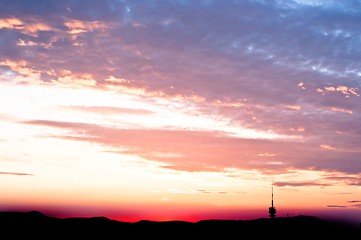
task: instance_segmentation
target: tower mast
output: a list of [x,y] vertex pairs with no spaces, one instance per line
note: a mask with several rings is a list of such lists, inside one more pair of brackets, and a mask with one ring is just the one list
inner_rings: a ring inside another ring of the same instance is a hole
[[272,208],[273,206],[273,185],[272,187]]
[[274,206],[273,191],[273,184],[272,186],[272,194],[271,207],[269,207],[269,215],[271,219],[274,219],[276,216],[276,212],[277,212],[275,207]]

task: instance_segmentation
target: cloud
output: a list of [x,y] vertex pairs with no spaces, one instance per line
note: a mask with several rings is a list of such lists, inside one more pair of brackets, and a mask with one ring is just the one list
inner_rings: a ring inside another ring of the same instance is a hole
[[22,29],[23,22],[20,20],[16,18],[4,18],[6,19],[1,19],[0,22],[0,29],[4,28],[17,29]]
[[69,29],[69,33],[72,34],[78,34],[85,33],[89,31],[99,30],[103,30],[107,28],[108,26],[107,24],[99,21],[83,21],[75,20],[71,20],[64,23],[64,25]]
[[361,186],[361,177],[359,176],[351,176],[353,175],[345,176],[334,176],[330,175],[332,176],[327,176],[323,179],[333,181],[346,184],[346,185],[355,186]]
[[92,125],[80,123],[64,122],[57,121],[41,120],[32,120],[30,121],[26,121],[22,123],[27,124],[36,125],[49,126],[59,128],[74,128],[72,129],[81,128],[87,126],[92,126]]
[[[194,154],[189,153],[192,146],[171,146],[171,152],[190,157],[188,161],[200,158],[200,169],[214,161],[217,167],[233,165],[247,167],[282,169],[289,167],[319,169],[349,173],[361,173],[359,161],[361,134],[360,124],[361,120],[360,90],[361,62],[359,21],[358,16],[360,3],[353,1],[251,1],[210,1],[206,4],[202,2],[172,1],[54,1],[22,2],[5,0],[0,3],[1,52],[0,67],[0,80],[24,84],[44,84],[99,89],[139,95],[147,99],[154,97],[177,101],[187,100],[192,102],[200,113],[217,115],[228,119],[231,124],[265,132],[269,131],[290,136],[299,136],[304,142],[265,142],[216,137],[214,132],[208,133],[211,140],[216,142],[217,158],[229,157],[222,164],[196,150]],[[96,126],[68,126],[64,123],[34,122],[32,124],[46,124],[64,128],[73,127],[74,131],[84,127],[88,135],[96,136],[97,141],[113,145],[120,144],[126,145],[149,157],[151,153],[164,151],[160,145],[145,148],[142,140],[130,143],[109,134],[107,129]],[[179,132],[182,141],[193,137],[209,147],[201,147],[202,152],[213,146],[206,141],[206,133]],[[260,160],[260,153],[277,153],[275,161],[283,164],[266,164]],[[164,144],[175,132],[154,131],[155,136],[161,135]],[[111,113],[116,109],[92,109]],[[236,149],[251,151],[248,156]],[[132,130],[138,139],[141,131]],[[220,140],[231,144],[228,148]],[[123,134],[127,130],[115,129]],[[183,165],[180,160],[175,165]]]
[[0,174],[7,175],[23,176],[33,176],[33,174],[26,173],[16,172],[0,172]]
[[345,86],[341,85],[336,87],[331,86],[327,86],[322,89],[318,88],[317,91],[318,92],[323,94],[329,92],[338,92],[344,95],[346,96],[344,97],[349,97],[353,95],[358,96],[360,96],[358,92],[359,91],[357,87],[354,88],[350,87],[352,88]]
[[[357,160],[352,164],[345,167],[344,162],[335,160],[330,166],[330,159],[335,153],[325,154],[321,158],[317,148],[313,148],[312,144],[295,141],[256,139],[246,139],[233,137],[222,131],[201,131],[178,129],[131,129],[104,127],[98,125],[72,122],[63,122],[44,120],[30,120],[22,123],[33,125],[48,126],[72,131],[60,136],[50,136],[71,140],[94,142],[100,145],[123,149],[120,153],[138,155],[150,160],[165,163],[165,168],[169,168],[186,171],[223,171],[230,167],[249,170],[257,169],[262,172],[275,174],[290,168],[303,169],[309,169],[346,172],[350,173],[359,171],[359,165]],[[327,184],[315,182],[276,182],[276,185],[283,186],[287,185],[294,186],[310,185],[321,186],[327,186]],[[260,150],[265,153],[277,154],[269,161],[265,161],[265,156],[260,154]],[[332,177],[327,178],[334,181]]]
[[328,150],[336,150],[336,148],[326,144],[322,144],[321,143],[320,148]]
[[36,37],[38,36],[38,32],[43,31],[53,31],[54,29],[46,23],[44,22],[39,21],[35,19],[29,19],[26,22],[18,18],[15,18],[11,17],[13,18],[8,18],[0,19],[0,29],[9,29],[18,30],[23,33],[27,35]]
[[353,114],[353,111],[345,109],[333,107],[332,106],[331,111],[338,112],[342,112],[350,114]]
[[332,208],[345,208],[348,206],[340,205],[328,205],[325,207]]
[[[359,7],[361,6],[359,2],[355,1],[347,1],[327,0],[294,0],[286,3],[293,7],[309,7],[319,9],[337,11],[353,12],[357,12]],[[281,4],[285,4],[285,3],[281,1],[277,1]]]
[[92,113],[99,114],[127,114],[146,115],[153,114],[154,112],[149,110],[143,109],[124,108],[107,106],[67,106],[64,108],[71,109],[77,111],[94,112]]
[[199,189],[195,190],[187,189],[188,190],[182,189],[168,189],[169,192],[177,194],[209,194],[226,195],[234,195],[247,194],[244,192],[235,192],[219,191],[211,190]]
[[330,186],[330,184],[320,183],[316,181],[299,181],[301,182],[293,181],[286,182],[284,181],[278,181],[273,183],[274,186],[284,187],[285,186],[296,187],[313,186],[322,186],[322,187],[326,186]]

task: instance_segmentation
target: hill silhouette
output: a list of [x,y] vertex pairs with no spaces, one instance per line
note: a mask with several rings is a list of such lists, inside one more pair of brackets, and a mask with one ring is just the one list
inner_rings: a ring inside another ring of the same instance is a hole
[[105,217],[73,218],[59,218],[47,216],[38,211],[31,211],[29,212],[0,212],[0,228],[2,235],[11,236],[11,239],[16,239],[24,237],[32,237],[52,239],[71,239],[77,237],[85,238],[118,239],[140,238],[143,237],[154,239],[180,239],[184,238],[191,239],[195,238],[244,239],[264,239],[268,238],[275,239],[340,239],[344,240],[351,239],[361,239],[360,229],[356,227],[339,223],[323,220],[315,217],[309,216],[279,217],[274,219],[269,219],[263,218],[251,220],[202,220],[197,222],[175,221],[153,221],[143,220],[136,222],[125,222],[109,219]]

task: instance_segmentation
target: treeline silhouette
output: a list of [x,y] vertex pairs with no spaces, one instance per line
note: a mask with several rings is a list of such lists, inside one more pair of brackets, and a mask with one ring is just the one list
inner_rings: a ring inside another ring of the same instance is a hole
[[251,220],[202,220],[194,223],[183,221],[150,221],[144,220],[136,222],[125,222],[109,219],[105,217],[75,218],[60,218],[50,217],[36,211],[29,212],[0,212],[0,228],[1,236],[11,236],[5,239],[35,238],[40,239],[68,239],[79,238],[84,239],[89,238],[93,239],[97,238],[104,239],[139,239],[144,237],[154,239],[188,239],[199,238],[204,239],[208,238],[215,239],[320,239],[333,239],[342,240],[355,239],[360,240],[361,234],[360,229],[354,226],[324,220],[310,216],[278,217],[274,219],[263,218]]

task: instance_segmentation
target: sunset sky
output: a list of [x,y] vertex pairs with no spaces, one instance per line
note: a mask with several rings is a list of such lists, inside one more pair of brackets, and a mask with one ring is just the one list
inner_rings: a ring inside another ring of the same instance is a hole
[[361,2],[356,0],[163,0],[103,0],[49,0],[0,0],[0,210],[38,210],[57,217],[102,216],[125,221],[152,220],[249,219],[268,217],[273,185],[278,216],[310,215],[333,217],[361,221]]

